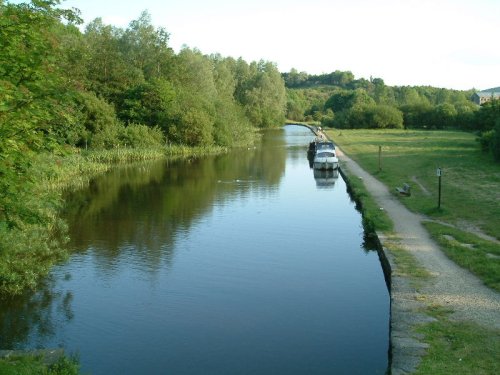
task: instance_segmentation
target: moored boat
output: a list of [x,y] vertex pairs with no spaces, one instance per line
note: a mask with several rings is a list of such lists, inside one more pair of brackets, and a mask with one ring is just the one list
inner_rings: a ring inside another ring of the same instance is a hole
[[336,155],[334,150],[326,150],[324,151],[320,151],[315,154],[313,161],[313,168],[323,170],[334,170],[338,169],[339,165],[338,159]]

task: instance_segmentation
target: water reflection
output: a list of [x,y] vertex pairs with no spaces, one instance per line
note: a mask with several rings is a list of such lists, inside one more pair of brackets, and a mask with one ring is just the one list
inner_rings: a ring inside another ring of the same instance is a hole
[[22,296],[0,300],[1,309],[0,310],[0,349],[17,350],[25,349],[26,347],[35,348],[43,348],[47,338],[54,336],[57,331],[62,325],[66,324],[74,318],[74,313],[72,307],[73,295],[71,291],[56,291],[54,287],[54,278],[48,278],[37,292],[28,292]]
[[164,263],[170,264],[173,257],[173,245],[177,236],[190,230],[192,224],[211,210],[216,201],[220,204],[242,198],[257,190],[263,196],[272,194],[284,173],[286,154],[282,133],[275,131],[263,139],[259,147],[239,149],[228,154],[197,159],[157,162],[118,168],[91,182],[89,189],[82,190],[68,196],[67,220],[71,223],[70,230],[71,246],[77,251],[93,251],[101,267],[112,269],[122,253],[139,258],[137,262],[147,267],[148,272],[156,270]]
[[[285,374],[320,373],[383,374],[386,366],[388,306],[387,293],[376,254],[362,251],[363,235],[360,216],[347,196],[344,183],[335,171],[313,171],[312,177],[305,154],[310,133],[292,128],[267,132],[257,147],[206,158],[141,164],[117,169],[93,181],[90,188],[69,195],[66,216],[70,226],[71,245],[75,252],[70,262],[55,269],[45,286],[37,293],[3,303],[0,313],[0,336],[2,348],[64,347],[70,352],[79,351],[84,372],[99,374],[171,373],[180,374],[231,374],[238,373]],[[365,360],[356,361],[361,351]]]
[[339,176],[339,171],[337,170],[321,170],[315,169],[313,170],[314,180],[315,178],[317,188],[322,189],[329,189],[333,188]]

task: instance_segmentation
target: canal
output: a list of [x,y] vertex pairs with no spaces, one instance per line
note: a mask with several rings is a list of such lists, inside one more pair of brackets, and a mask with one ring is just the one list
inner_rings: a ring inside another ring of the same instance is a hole
[[308,165],[306,150],[312,135],[307,128],[289,125],[283,129],[267,131],[257,147],[236,150],[228,154],[197,159],[158,162],[118,168],[91,182],[89,188],[72,194],[68,199],[67,217],[73,254],[68,262],[56,267],[42,289],[35,294],[3,304],[0,312],[1,348],[19,349],[64,347],[67,353],[78,353],[84,374],[385,374],[388,361],[389,335],[389,297],[377,251],[365,243],[360,215],[348,194],[342,176],[314,172]]

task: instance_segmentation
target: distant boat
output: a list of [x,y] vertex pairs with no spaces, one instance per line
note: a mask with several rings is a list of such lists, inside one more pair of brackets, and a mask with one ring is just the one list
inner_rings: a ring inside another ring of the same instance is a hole
[[315,154],[313,161],[313,168],[321,170],[336,170],[339,166],[339,162],[334,150],[329,150],[325,151],[320,151]]
[[308,154],[309,155],[313,156],[320,151],[331,151],[329,150],[335,151],[335,146],[333,142],[331,141],[326,140],[323,138],[318,137],[309,143]]
[[323,170],[334,170],[338,169],[339,165],[338,159],[336,155],[335,146],[333,142],[323,138],[317,137],[309,144],[308,153],[308,157],[311,168]]

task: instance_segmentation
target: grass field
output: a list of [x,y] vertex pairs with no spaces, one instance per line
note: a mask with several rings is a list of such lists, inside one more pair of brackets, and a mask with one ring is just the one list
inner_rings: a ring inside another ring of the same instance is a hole
[[[368,172],[385,184],[397,195],[395,188],[406,182],[411,186],[411,197],[401,197],[400,200],[411,210],[422,214],[437,223],[426,223],[427,229],[448,256],[458,264],[474,273],[493,289],[500,290],[500,244],[495,239],[500,239],[500,164],[495,163],[488,155],[481,152],[473,134],[454,131],[360,130],[331,130],[327,133],[342,149],[345,153],[356,161]],[[441,208],[438,210],[438,178],[436,172],[438,166],[442,171],[442,185]],[[381,157],[379,163],[379,146],[381,146]]]
[[[481,152],[473,134],[464,132],[444,131],[369,130],[331,130],[327,133],[342,149],[345,153],[356,161],[368,172],[375,176],[392,190],[406,182],[412,187],[412,196],[401,201],[411,210],[467,230],[477,229],[500,240],[500,164],[495,164],[489,156]],[[438,166],[442,171],[442,184],[441,209],[437,210],[438,202],[438,178],[436,174]],[[381,146],[381,170],[379,170],[379,146]]]

